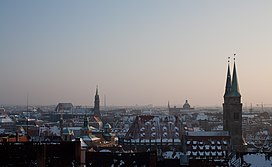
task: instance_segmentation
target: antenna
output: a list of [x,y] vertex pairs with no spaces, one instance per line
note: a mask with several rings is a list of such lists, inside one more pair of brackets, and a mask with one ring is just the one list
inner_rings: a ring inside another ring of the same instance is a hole
[[28,97],[29,95],[27,91],[27,129],[26,127],[27,135],[28,137],[28,131],[29,119],[28,121],[29,116],[28,107]]
[[236,54],[234,54],[234,63],[236,59],[236,56],[235,58]]
[[104,106],[106,109],[106,95],[104,95]]

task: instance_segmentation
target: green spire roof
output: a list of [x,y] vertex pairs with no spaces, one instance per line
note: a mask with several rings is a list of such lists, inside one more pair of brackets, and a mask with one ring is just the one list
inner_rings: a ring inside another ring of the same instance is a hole
[[230,67],[228,63],[228,69],[226,83],[225,92],[224,96],[229,96],[231,91],[232,83],[231,85],[231,80]]
[[85,127],[89,128],[89,121],[87,115],[85,115],[84,118],[84,122],[83,127]]
[[236,97],[240,97],[241,95],[239,89],[238,81],[236,71],[236,66],[234,61],[233,77],[232,80],[231,92],[230,95]]

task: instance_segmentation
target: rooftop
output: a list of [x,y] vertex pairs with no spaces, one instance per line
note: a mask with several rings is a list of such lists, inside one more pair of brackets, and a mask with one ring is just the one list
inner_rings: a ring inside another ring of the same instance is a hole
[[229,132],[225,131],[196,131],[192,132],[188,132],[188,136],[229,136]]

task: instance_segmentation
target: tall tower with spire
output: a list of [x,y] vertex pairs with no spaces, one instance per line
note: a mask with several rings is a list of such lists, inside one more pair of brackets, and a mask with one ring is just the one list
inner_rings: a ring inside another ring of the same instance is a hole
[[83,127],[81,129],[81,136],[87,136],[91,134],[91,129],[89,125],[89,120],[87,116],[87,115],[84,116],[84,120]]
[[228,62],[228,66],[226,84],[224,96],[223,111],[223,128],[225,131],[229,131],[231,138],[231,143],[233,150],[239,151],[242,147],[243,140],[242,139],[242,110],[241,95],[239,90],[238,79],[236,70],[235,57],[234,58],[234,63],[232,79],[231,78],[230,68],[229,61]]
[[94,116],[101,118],[100,109],[100,101],[98,91],[98,85],[96,88],[95,100],[94,103],[94,111],[93,109],[94,113]]

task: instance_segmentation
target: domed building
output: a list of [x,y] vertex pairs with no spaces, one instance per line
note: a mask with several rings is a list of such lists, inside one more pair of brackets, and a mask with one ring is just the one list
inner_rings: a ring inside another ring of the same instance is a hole
[[84,123],[82,128],[81,129],[81,135],[90,135],[91,133],[91,128],[89,126],[89,120],[87,116],[85,115],[84,119]]
[[182,110],[192,110],[194,108],[191,108],[190,103],[189,105],[188,100],[185,100],[185,104],[183,106]]
[[113,139],[114,137],[115,139],[115,136],[112,132],[112,126],[108,123],[106,123],[103,128],[104,129],[103,138],[107,141],[112,141]]
[[191,107],[188,101],[189,100],[186,100],[183,106],[184,107],[178,107],[174,106],[173,108],[170,107],[170,103],[168,101],[168,107],[169,115],[174,115],[179,116],[182,112],[183,111],[190,111],[195,109]]
[[80,138],[89,146],[94,143],[98,143],[102,140],[101,139],[93,135],[92,136],[92,131],[90,126],[89,125],[89,121],[87,116],[85,114],[84,120],[84,124],[82,128],[81,129],[81,136]]
[[106,133],[111,133],[112,131],[112,126],[108,123],[107,123],[104,125],[104,129]]

